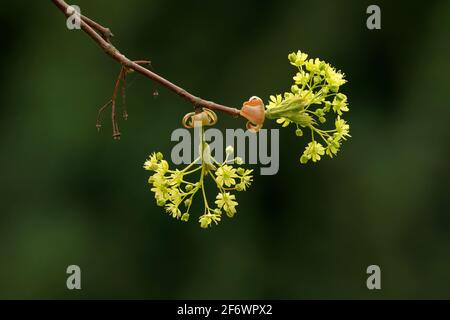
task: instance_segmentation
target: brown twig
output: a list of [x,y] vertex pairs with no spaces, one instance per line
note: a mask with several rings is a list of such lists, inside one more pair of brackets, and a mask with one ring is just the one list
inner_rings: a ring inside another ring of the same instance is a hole
[[[121,66],[119,74],[116,80],[114,89],[112,97],[108,102],[99,109],[97,117],[96,127],[100,132],[101,124],[101,116],[104,110],[111,105],[112,107],[111,115],[112,117],[112,123],[113,139],[120,139],[120,133],[117,120],[116,113],[116,100],[119,89],[121,92],[122,102],[121,106],[123,118],[126,120],[128,119],[128,115],[126,107],[126,77],[128,73],[134,71]],[[144,60],[139,60],[134,63],[143,64],[150,64],[150,61]]]
[[109,28],[104,27],[98,23],[85,16],[80,14],[80,18],[92,28],[102,35],[103,39],[107,41],[108,42],[110,42],[110,38],[114,36],[110,30]]
[[101,125],[101,116],[104,110],[110,105],[111,105],[112,101],[110,99],[106,104],[101,107],[98,111],[96,125],[98,131],[100,131]]
[[[87,34],[109,55],[121,64],[122,68],[125,68],[125,74],[129,70],[133,70],[158,83],[167,88],[191,103],[196,108],[205,108],[226,113],[235,116],[240,116],[240,110],[235,108],[225,106],[211,101],[205,100],[190,93],[150,70],[140,65],[148,62],[146,61],[133,61],[129,59],[113,46],[110,41],[112,34],[110,29],[104,27],[92,20],[84,16],[80,15],[80,25],[82,30]],[[120,136],[115,118],[115,97],[122,81],[121,77],[123,72],[121,71],[113,94],[113,98],[111,101],[112,109],[113,135]],[[65,1],[61,0],[51,0],[67,17],[71,15],[66,11],[69,6]]]
[[120,139],[120,133],[116,117],[116,97],[118,92],[120,88],[120,86],[124,76],[124,68],[122,67],[119,74],[118,78],[117,78],[112,98],[111,97],[112,105],[111,103],[112,109],[111,116],[112,122],[113,134],[113,138],[117,140]]
[[124,120],[127,120],[128,118],[128,114],[126,104],[126,78],[127,72],[125,72],[123,76],[123,83],[121,88],[122,106],[121,104],[122,109],[122,113]]

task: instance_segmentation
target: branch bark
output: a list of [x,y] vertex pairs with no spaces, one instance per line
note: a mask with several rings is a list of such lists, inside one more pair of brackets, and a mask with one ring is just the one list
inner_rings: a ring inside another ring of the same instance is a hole
[[[222,105],[211,101],[205,100],[190,93],[150,70],[129,59],[111,44],[110,39],[112,36],[110,29],[102,26],[96,22],[84,16],[80,16],[80,25],[82,30],[110,56],[124,67],[131,69],[156,82],[167,88],[194,105],[195,108],[206,108],[236,116],[240,116],[240,110],[238,109]],[[69,6],[64,0],[52,0],[53,3],[63,12],[66,17],[70,16],[67,10]]]

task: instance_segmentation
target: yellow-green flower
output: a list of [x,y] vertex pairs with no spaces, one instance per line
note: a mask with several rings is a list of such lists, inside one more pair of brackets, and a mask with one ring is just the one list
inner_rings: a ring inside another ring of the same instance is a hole
[[158,173],[162,175],[165,175],[169,169],[169,166],[167,161],[165,160],[161,160],[158,164],[156,171]]
[[335,138],[334,139],[330,137],[329,139],[328,137],[328,144],[326,148],[326,154],[332,158],[335,154],[336,155],[339,150],[340,146],[340,144],[339,139]]
[[326,75],[325,79],[330,86],[335,88],[339,88],[342,85],[346,83],[346,79],[345,81],[344,76],[342,73],[336,71],[335,69],[328,65],[327,69],[326,70]]
[[321,67],[322,62],[317,58],[315,59],[309,59],[309,60],[305,62],[305,69],[311,73],[320,73]]
[[181,212],[177,205],[176,205],[173,203],[168,203],[165,208],[166,210],[172,217],[177,219],[181,217]]
[[206,228],[210,226],[212,220],[210,216],[211,215],[202,215],[201,217],[200,215],[199,221],[201,228]]
[[177,169],[170,175],[170,185],[177,186],[179,186],[181,183],[183,179],[184,173],[181,171]]
[[307,60],[308,56],[306,53],[302,53],[300,50],[296,53],[294,52],[288,55],[288,59],[290,60],[291,64],[298,67],[302,66],[305,62]]
[[154,171],[158,168],[158,163],[159,161],[157,157],[157,153],[153,152],[149,157],[144,163],[144,166],[143,166],[145,170]]
[[335,122],[336,132],[335,134],[338,138],[339,139],[343,138],[342,139],[346,140],[346,137],[351,137],[349,133],[350,126],[349,126],[345,120],[340,118],[340,116],[338,116]]
[[219,193],[216,198],[217,200],[214,202],[217,204],[218,208],[222,209],[226,212],[228,217],[233,217],[236,212],[236,211],[235,207],[239,204],[235,201],[235,195],[231,195],[229,192]]
[[201,216],[199,219],[200,226],[203,228],[206,228],[210,226],[213,221],[216,225],[220,222],[221,218],[220,215],[216,214],[212,214],[208,213]]
[[173,188],[173,187],[169,189],[169,200],[174,203],[178,205],[181,203],[182,199],[182,195],[179,189],[177,188]]
[[340,93],[335,96],[333,101],[332,103],[333,109],[338,115],[342,115],[342,112],[346,112],[350,110],[349,109],[347,103],[347,98],[344,94]]
[[236,183],[235,178],[237,178],[236,169],[229,165],[223,165],[217,169],[215,173],[217,177],[216,178],[217,183],[221,186],[225,185],[225,186],[229,187],[235,184]]
[[310,78],[308,77],[310,77],[309,73],[307,73],[303,70],[299,72],[293,77],[293,79],[297,85],[305,85],[309,82]]
[[251,174],[253,171],[253,169],[248,169],[246,170],[242,168],[240,168],[236,171],[239,175],[241,180],[239,184],[239,188],[242,189],[237,191],[239,191],[244,190],[242,191],[246,191],[247,187],[250,186],[253,179],[253,177]]
[[160,202],[164,202],[168,200],[170,197],[170,193],[169,195],[170,190],[168,186],[167,181],[161,175],[157,174],[156,174],[151,177],[153,188],[151,188],[151,191],[155,193],[155,199]]
[[301,162],[304,163],[311,159],[314,162],[318,161],[321,159],[321,155],[325,155],[325,150],[323,146],[315,141],[311,141],[313,142],[308,143],[307,147],[306,147],[302,157]]

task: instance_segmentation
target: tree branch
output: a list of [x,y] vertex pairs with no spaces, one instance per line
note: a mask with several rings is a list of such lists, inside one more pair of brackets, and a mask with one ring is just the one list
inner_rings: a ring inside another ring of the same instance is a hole
[[[141,61],[133,61],[129,59],[113,46],[110,42],[110,38],[112,35],[110,29],[104,27],[89,18],[80,15],[80,23],[81,29],[109,55],[124,67],[133,70],[158,83],[167,88],[191,103],[196,108],[205,108],[226,113],[235,116],[240,116],[240,110],[235,108],[228,107],[211,101],[205,100],[190,93],[157,74],[138,64]],[[68,5],[64,0],[51,0],[67,17],[71,15],[67,11]]]

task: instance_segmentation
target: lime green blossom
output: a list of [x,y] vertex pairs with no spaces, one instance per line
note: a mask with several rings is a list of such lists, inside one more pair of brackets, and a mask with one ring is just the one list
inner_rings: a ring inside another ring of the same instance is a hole
[[305,53],[302,53],[300,50],[296,53],[292,53],[288,55],[288,59],[289,59],[291,64],[298,67],[301,67],[305,62],[308,57],[309,56]]
[[333,138],[329,137],[331,138],[328,138],[328,145],[326,149],[326,154],[332,158],[335,154],[336,155],[339,150],[340,147],[340,143],[339,139]]
[[219,193],[216,198],[217,200],[214,202],[217,204],[218,208],[222,209],[226,212],[229,217],[233,217],[236,212],[236,211],[235,207],[239,204],[235,201],[235,195],[231,195],[229,192]]
[[[231,191],[245,191],[250,185],[253,179],[252,170],[245,169],[241,167],[235,168],[233,164],[241,165],[243,161],[239,156],[232,159],[228,158],[234,153],[234,149],[230,145],[226,150],[227,158],[221,163],[218,162],[211,156],[208,144],[203,141],[203,131],[200,152],[201,156],[188,165],[183,169],[171,169],[168,162],[163,159],[162,153],[152,153],[144,163],[144,169],[155,172],[149,177],[148,182],[151,186],[151,190],[154,194],[157,205],[165,207],[165,211],[172,217],[178,220],[185,222],[189,221],[191,207],[196,195],[201,194],[203,198],[204,212],[199,218],[198,222],[202,228],[207,228],[213,224],[218,224],[221,220],[222,212],[225,212],[228,217],[232,218],[236,213],[236,207],[238,203],[235,196]],[[209,177],[214,181],[216,186],[219,191],[215,202],[218,208],[212,209],[209,205],[205,188],[205,179]],[[197,181],[188,178],[198,174],[199,177]]]
[[344,94],[340,93],[334,97],[332,104],[333,108],[334,111],[340,115],[342,115],[342,112],[350,111],[349,110],[347,103],[347,98]]
[[[274,120],[283,127],[295,125],[295,134],[300,137],[304,137],[304,128],[311,133],[311,140],[306,147],[300,159],[303,164],[309,161],[318,162],[324,154],[330,157],[336,156],[341,147],[342,141],[349,137],[349,126],[345,120],[341,118],[345,112],[349,111],[347,96],[340,92],[340,87],[346,83],[344,74],[325,62],[317,58],[313,59],[301,51],[288,54],[289,62],[298,69],[293,77],[294,82],[289,91],[282,94],[270,95],[265,114],[266,118]],[[321,127],[333,122],[327,121],[331,116],[334,121],[335,127],[323,129]],[[238,183],[237,189],[241,188]]]
[[167,181],[163,179],[163,177],[157,173],[156,174],[152,176],[151,183],[154,187],[150,190],[155,193],[155,199],[156,199],[158,203],[162,203],[164,204],[170,197],[169,191],[170,192]]
[[150,155],[148,160],[144,162],[144,169],[147,170],[156,170],[158,166],[158,157],[160,157],[163,155],[160,153],[155,153],[155,152]]
[[318,161],[321,159],[321,155],[325,155],[325,150],[323,146],[315,141],[311,141],[313,142],[308,143],[303,154],[301,158],[304,161],[300,161],[305,163],[310,159],[314,162]]
[[218,214],[212,214],[208,213],[201,216],[200,215],[199,222],[201,227],[204,228],[208,228],[211,224],[213,222],[217,225],[221,220],[221,216]]
[[336,130],[335,135],[336,136],[345,140],[346,140],[346,137],[351,137],[349,134],[349,130],[350,128],[346,121],[342,119],[338,116],[335,122],[335,126]]
[[[253,178],[254,177],[250,174],[254,171],[249,169],[245,170],[243,168],[239,168],[237,171],[238,174],[240,178],[240,183],[237,185],[239,186],[238,188],[243,190],[241,191],[246,191],[247,187],[249,187],[251,184]],[[237,190],[240,191],[242,190]]]
[[237,178],[236,169],[229,165],[223,165],[217,169],[215,173],[217,177],[216,180],[221,187],[225,184],[225,186],[229,187],[235,184],[236,182],[234,178]]
[[184,174],[183,172],[176,169],[172,174],[171,172],[170,179],[170,184],[173,185],[180,185],[183,179]]
[[166,210],[172,217],[177,219],[181,217],[181,212],[177,205],[173,203],[168,203],[165,208]]

